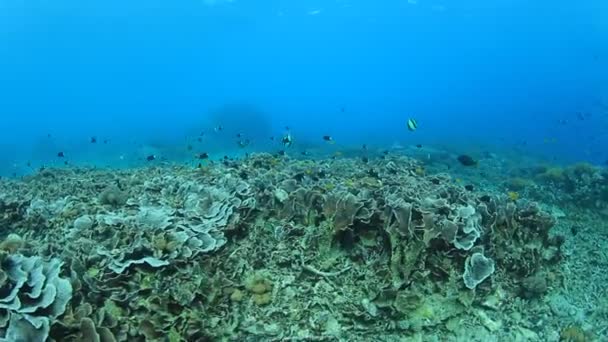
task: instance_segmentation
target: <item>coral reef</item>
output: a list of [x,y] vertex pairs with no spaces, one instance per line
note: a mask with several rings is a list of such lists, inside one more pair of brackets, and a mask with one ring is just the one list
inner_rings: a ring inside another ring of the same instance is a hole
[[[340,158],[311,161],[259,153],[240,161],[227,161],[195,169],[173,166],[116,171],[90,170],[48,170],[20,181],[0,181],[0,209],[4,235],[17,234],[26,240],[4,245],[14,263],[43,265],[35,274],[48,274],[46,283],[64,286],[65,293],[46,307],[58,310],[11,309],[6,334],[29,323],[58,340],[141,341],[167,339],[171,341],[240,340],[398,340],[404,336],[426,340],[487,340],[488,335],[500,340],[546,340],[549,333],[523,324],[522,303],[549,295],[551,288],[560,286],[564,239],[550,232],[557,222],[545,207],[522,196],[515,200],[502,191],[464,189],[448,174],[431,172],[414,159],[391,156],[369,160]],[[64,278],[58,276],[60,263],[62,259],[71,290],[68,297]],[[46,324],[35,325],[44,317]],[[54,257],[44,262],[41,257]]]

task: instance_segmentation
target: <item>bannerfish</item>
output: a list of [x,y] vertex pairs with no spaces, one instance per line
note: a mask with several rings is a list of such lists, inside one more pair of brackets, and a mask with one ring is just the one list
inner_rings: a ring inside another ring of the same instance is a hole
[[157,158],[156,157],[155,155],[148,155],[146,158],[146,159],[148,162],[153,161]]
[[418,125],[416,120],[412,118],[409,118],[407,122],[407,126],[408,130],[413,132],[414,131],[416,130]]
[[281,140],[282,144],[286,147],[290,147],[291,146],[293,141],[292,140],[291,134],[287,133]]
[[58,152],[57,155],[57,157],[62,158],[66,157],[65,156],[64,152],[60,151],[62,152]]
[[196,157],[197,159],[204,160],[209,158],[209,157],[208,153],[204,152],[203,153],[199,153]]

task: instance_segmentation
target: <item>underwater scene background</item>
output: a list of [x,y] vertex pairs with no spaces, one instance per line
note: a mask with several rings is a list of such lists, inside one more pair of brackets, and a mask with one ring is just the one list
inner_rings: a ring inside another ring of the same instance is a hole
[[308,1],[299,0],[75,1],[0,1],[0,295],[0,341],[608,341],[608,3],[601,1],[360,0]]

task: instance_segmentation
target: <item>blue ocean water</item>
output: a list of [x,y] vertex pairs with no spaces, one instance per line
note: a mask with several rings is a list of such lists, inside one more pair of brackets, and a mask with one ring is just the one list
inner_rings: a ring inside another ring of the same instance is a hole
[[[269,136],[280,137],[288,125],[297,143],[303,146],[323,146],[322,135],[331,135],[340,147],[368,145],[380,147],[419,144],[448,147],[456,151],[538,155],[555,163],[586,161],[602,165],[608,158],[608,2],[597,0],[583,2],[567,1],[480,0],[446,1],[425,0],[253,1],[238,0],[134,1],[29,1],[7,0],[0,2],[0,175],[22,175],[42,166],[63,166],[56,153],[63,152],[72,165],[124,166],[139,165],[148,154],[162,154],[167,160],[187,160],[193,152],[183,147],[192,143],[194,152],[209,152],[212,158],[255,151],[276,151],[282,147]],[[234,137],[239,132],[252,142],[244,150],[237,147]],[[409,132],[404,123],[414,117],[420,125],[416,132]],[[224,133],[213,131],[221,124]]]

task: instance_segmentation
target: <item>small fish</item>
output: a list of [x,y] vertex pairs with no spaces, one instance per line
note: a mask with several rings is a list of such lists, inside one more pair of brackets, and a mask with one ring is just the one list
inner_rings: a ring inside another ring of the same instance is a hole
[[246,140],[242,140],[238,141],[238,145],[240,148],[244,148],[250,145],[250,140],[248,139],[244,139]]
[[362,147],[363,150],[367,151],[368,150],[368,146],[365,144],[363,144]]
[[242,136],[242,133],[237,133],[236,136],[238,138],[242,138],[243,134]]
[[215,127],[214,126],[214,131],[217,132],[219,132],[223,130],[223,126],[219,125]]
[[189,144],[188,146],[187,144],[187,149],[188,151],[192,151],[193,150],[193,146]]
[[209,154],[206,152],[202,152],[204,153],[199,153],[196,157],[196,158],[201,160],[205,160],[209,158]]
[[367,163],[369,162],[369,158],[365,156],[364,155],[361,159],[363,163]]
[[285,136],[284,135],[281,141],[282,143],[285,147],[289,147],[291,146],[293,142],[292,139],[291,134],[287,133]]
[[325,135],[324,137],[323,135],[323,140],[329,143],[330,144],[335,144],[335,142],[331,136],[327,135]]
[[457,160],[464,166],[474,166],[478,165],[478,163],[475,159],[468,155],[461,155],[457,157]]
[[577,112],[576,115],[578,120],[583,121],[585,120],[585,115],[581,112]]
[[202,138],[200,137],[196,140],[200,143],[202,142]]
[[91,137],[90,142],[90,143],[95,144],[97,143],[97,139],[95,136]]
[[270,136],[270,140],[273,141],[275,140],[275,137],[272,136],[271,138]]
[[108,139],[104,139],[103,143],[106,144],[110,143],[109,142],[109,140]]
[[416,120],[412,118],[409,118],[407,122],[407,126],[408,130],[413,132],[414,131],[416,130],[418,125]]
[[343,105],[340,110],[341,110],[342,114],[343,113],[345,112],[345,108]]
[[424,146],[421,144],[417,144],[416,146],[417,148],[421,148]]
[[154,155],[148,155],[146,158],[147,161],[150,162],[155,160],[156,158],[156,156]]
[[65,156],[64,152],[60,151],[62,152],[58,152],[57,155],[58,158],[64,158]]
[[464,188],[468,191],[472,191],[470,192],[474,191],[474,186],[470,184],[465,185]]
[[281,156],[287,155],[285,154],[287,153],[283,150],[281,150],[276,153]]
[[311,153],[307,151],[303,151],[302,150],[301,155],[305,156],[309,156],[310,154]]
[[66,165],[68,165],[68,161],[66,161],[68,160],[64,161],[64,165],[68,166]]
[[29,160],[26,165],[28,166],[26,167],[31,167],[31,163]]

